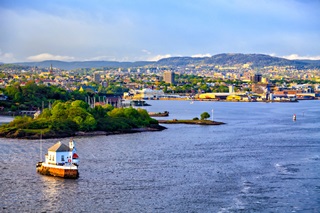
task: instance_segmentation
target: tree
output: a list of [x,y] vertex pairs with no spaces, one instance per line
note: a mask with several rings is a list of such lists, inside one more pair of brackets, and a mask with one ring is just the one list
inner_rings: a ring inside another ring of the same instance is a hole
[[84,109],[78,106],[74,106],[70,107],[66,112],[66,116],[70,119],[73,120],[74,118],[79,116],[83,119],[85,119],[88,115],[89,113]]
[[51,115],[51,110],[50,110],[47,108],[45,108],[40,115],[39,118],[43,118],[48,119],[50,118],[52,114]]
[[87,109],[89,106],[87,103],[81,100],[75,100],[77,101],[73,101],[71,104],[72,107],[80,107],[84,109]]
[[132,107],[128,107],[130,108],[124,108],[124,113],[125,117],[129,118],[130,119],[138,118],[140,116],[138,111]]
[[91,109],[90,107],[88,110],[89,113],[94,116],[95,119],[100,119],[106,117],[107,115],[108,110],[105,108],[103,108],[100,104],[99,106],[95,106],[95,107]]
[[16,83],[12,86],[7,86],[5,90],[5,94],[11,99],[14,99],[15,98],[15,94],[18,93],[22,92],[21,91],[21,89],[18,83]]
[[80,129],[84,131],[91,131],[95,129],[96,129],[97,122],[93,116],[92,115],[88,115],[81,125],[80,124]]
[[111,117],[125,117],[123,108],[114,108],[113,110],[108,112],[108,115]]
[[210,116],[211,115],[207,112],[204,112],[200,115],[201,119],[201,120],[205,120],[209,118]]
[[52,118],[57,119],[65,119],[67,117],[66,108],[65,110],[65,105],[63,103],[59,102],[55,105],[54,105],[51,111],[52,115]]

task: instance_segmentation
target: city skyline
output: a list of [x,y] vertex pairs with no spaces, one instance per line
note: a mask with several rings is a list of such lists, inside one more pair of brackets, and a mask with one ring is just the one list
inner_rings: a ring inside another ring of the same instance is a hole
[[316,0],[252,1],[231,0],[227,1],[210,1],[206,0],[196,1],[148,1],[144,0],[130,1],[101,1],[97,0],[89,1],[44,1],[36,0],[26,1],[18,0],[14,1],[2,0],[0,4],[0,24],[3,30],[0,39],[0,62],[8,63],[13,62],[53,60],[72,61],[100,60],[117,61],[154,61],[162,58],[176,56],[190,56],[194,57],[209,56],[221,53],[259,53],[291,59],[320,59],[320,24],[318,12],[320,8],[320,2]]

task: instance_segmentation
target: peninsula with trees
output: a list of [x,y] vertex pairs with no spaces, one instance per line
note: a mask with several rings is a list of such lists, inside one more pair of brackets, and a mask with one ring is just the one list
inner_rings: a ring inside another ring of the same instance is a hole
[[15,138],[37,139],[41,138],[55,138],[68,137],[80,135],[114,134],[123,133],[128,133],[146,131],[159,131],[165,129],[165,127],[159,125],[157,120],[150,118],[147,111],[139,108],[137,109],[131,107],[125,108],[114,108],[112,105],[96,106],[92,108],[85,102],[81,100],[77,100],[75,101],[69,101],[65,102],[59,101],[54,102],[51,109],[47,108],[46,107],[38,117],[33,118],[29,116],[17,116],[11,123],[0,126],[0,137]]

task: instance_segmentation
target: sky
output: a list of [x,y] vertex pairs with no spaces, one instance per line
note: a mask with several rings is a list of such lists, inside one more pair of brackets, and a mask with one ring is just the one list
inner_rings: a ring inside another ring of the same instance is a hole
[[255,53],[264,54],[291,59],[315,59],[320,60],[320,0],[45,0],[0,0],[0,62],[6,63],[51,60],[74,61],[103,60],[112,61],[153,61],[172,56],[190,56],[195,57],[210,56],[222,53]]

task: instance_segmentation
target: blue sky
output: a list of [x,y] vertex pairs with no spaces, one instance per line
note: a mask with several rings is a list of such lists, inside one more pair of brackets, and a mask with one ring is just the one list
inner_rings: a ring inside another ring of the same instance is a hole
[[292,59],[301,58],[320,59],[320,0],[182,0],[176,1],[168,0],[27,0],[0,0],[0,62],[40,61],[52,59],[68,61],[99,60],[133,61],[148,60],[157,60],[164,57],[177,56],[209,56],[221,53],[260,53]]

